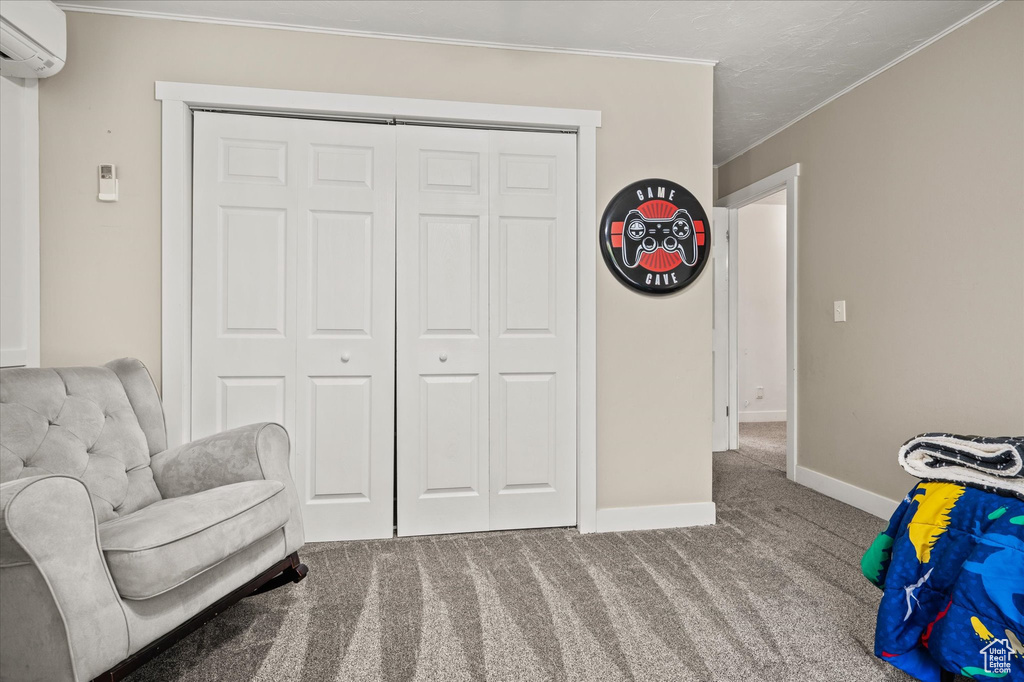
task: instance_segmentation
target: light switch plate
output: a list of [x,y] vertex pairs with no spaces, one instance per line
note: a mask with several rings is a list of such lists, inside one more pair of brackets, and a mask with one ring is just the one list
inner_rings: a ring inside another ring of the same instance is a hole
[[834,322],[846,322],[846,300],[835,301],[833,306],[834,314]]

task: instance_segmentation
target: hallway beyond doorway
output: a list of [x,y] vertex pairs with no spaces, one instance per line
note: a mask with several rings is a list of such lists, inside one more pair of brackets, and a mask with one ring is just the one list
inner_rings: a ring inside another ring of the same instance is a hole
[[740,422],[737,453],[764,465],[784,472],[786,468],[786,442],[787,434],[785,421],[777,422]]

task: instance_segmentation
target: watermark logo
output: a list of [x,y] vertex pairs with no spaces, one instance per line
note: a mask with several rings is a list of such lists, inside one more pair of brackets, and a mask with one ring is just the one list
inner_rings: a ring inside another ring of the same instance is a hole
[[984,672],[997,675],[1008,675],[1011,671],[1011,657],[1015,654],[1007,639],[995,639],[979,651],[984,656]]

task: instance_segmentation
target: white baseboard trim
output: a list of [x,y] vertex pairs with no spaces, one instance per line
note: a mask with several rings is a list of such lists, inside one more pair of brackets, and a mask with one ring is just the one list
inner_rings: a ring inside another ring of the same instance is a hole
[[611,508],[598,509],[596,515],[596,532],[611,532],[684,527],[716,524],[716,505],[712,502],[682,504]]
[[784,410],[769,411],[738,411],[738,421],[742,423],[745,422],[779,422],[786,421],[788,413]]
[[797,465],[795,473],[796,482],[823,494],[869,513],[880,518],[888,520],[901,502],[877,494],[812,470]]

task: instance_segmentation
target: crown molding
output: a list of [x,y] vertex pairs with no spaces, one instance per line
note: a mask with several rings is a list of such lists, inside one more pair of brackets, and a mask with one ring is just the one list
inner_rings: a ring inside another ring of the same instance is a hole
[[[504,43],[437,38],[400,34],[383,33],[332,28],[324,28],[256,21],[212,18],[195,15],[100,7],[56,0],[56,4],[65,11],[151,19],[158,19],[262,29],[283,30],[363,38],[394,40],[446,45],[611,58],[619,58],[713,66],[719,61],[624,52],[521,45]],[[1000,4],[1004,0],[992,0],[974,12],[830,97],[722,161],[714,164],[713,168],[720,168],[760,145],[837,99],[884,72]]]
[[724,161],[714,164],[714,168],[719,168],[729,163],[797,123],[811,114],[903,61],[954,31],[972,21],[997,5],[1001,4],[1004,0],[993,0],[974,12],[908,51],[880,68],[818,104],[772,132],[734,154]]
[[717,64],[719,60],[713,60],[611,51],[564,48],[442,38],[331,28],[325,28],[248,20],[212,18],[195,15],[101,7],[59,1],[55,3],[64,11],[153,19],[157,19],[263,29],[283,30],[363,38],[395,40],[447,45],[521,51],[565,54],[582,56],[631,59],[712,66]]

